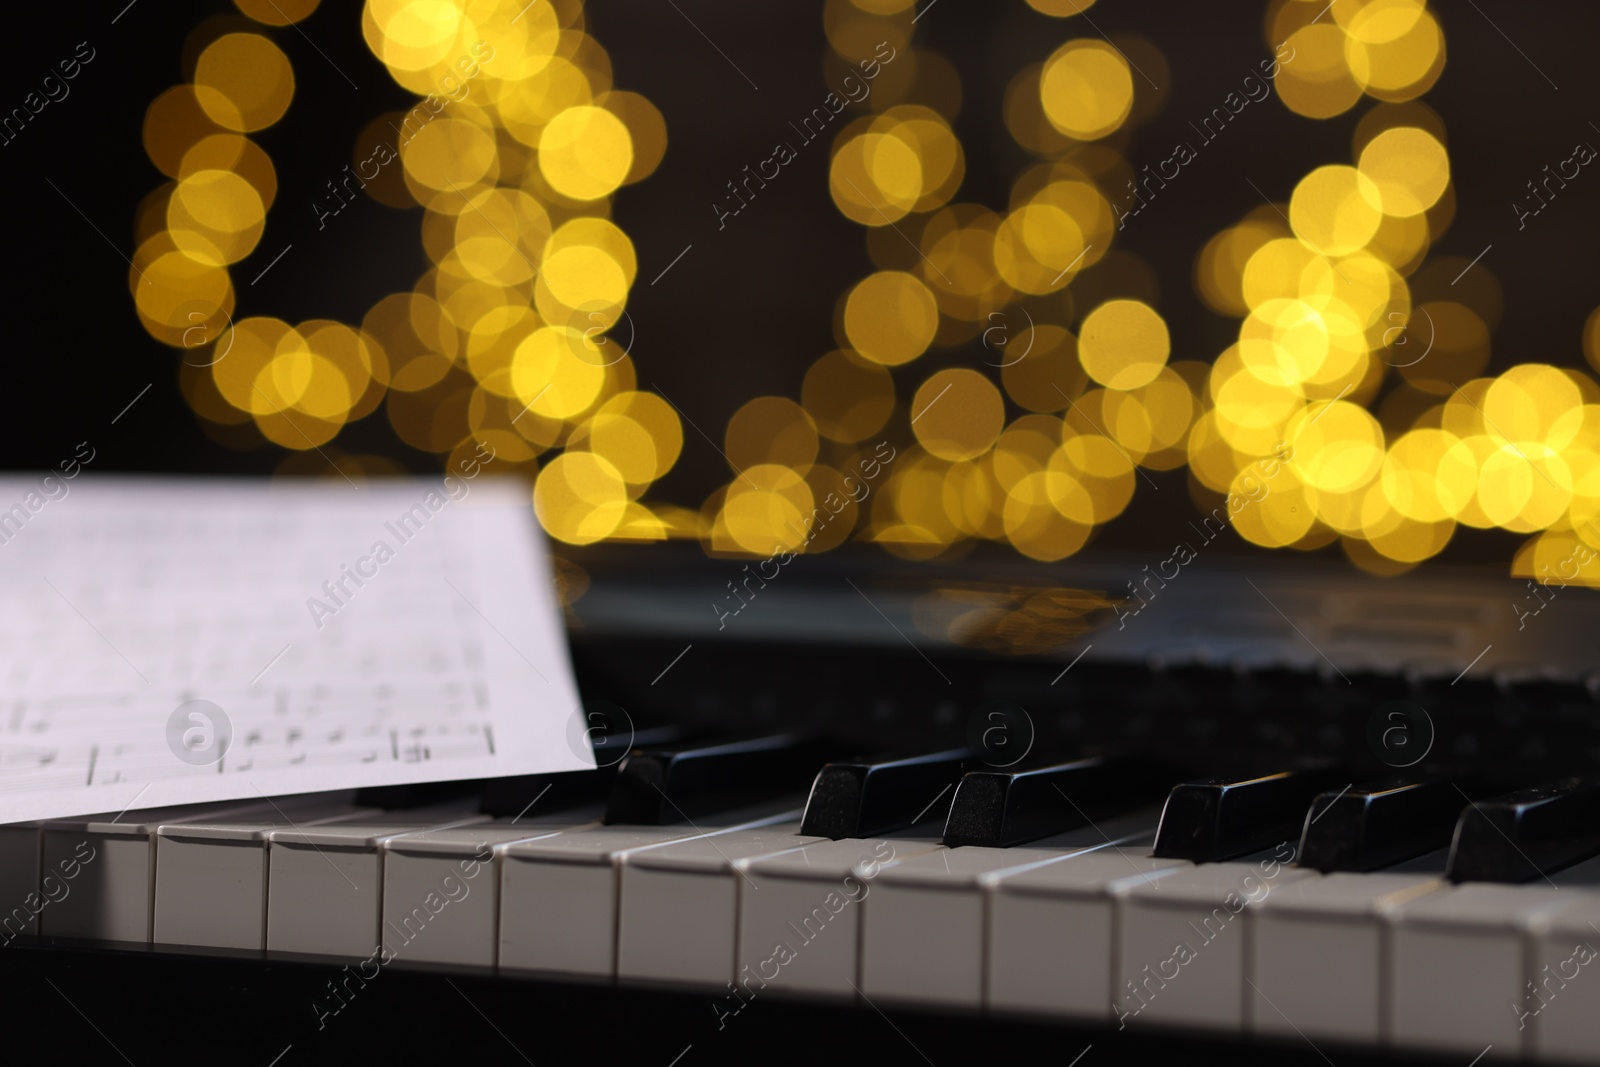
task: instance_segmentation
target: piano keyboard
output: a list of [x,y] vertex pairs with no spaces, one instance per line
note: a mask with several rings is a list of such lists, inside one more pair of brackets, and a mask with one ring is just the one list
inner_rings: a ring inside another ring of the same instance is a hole
[[[810,794],[780,754],[812,751],[789,737],[641,750],[547,811],[533,781],[518,815],[479,813],[475,799],[385,810],[354,795],[297,797],[5,827],[0,837],[6,888],[30,887],[0,923],[5,941],[140,943],[168,953],[221,950],[376,967],[391,963],[505,975],[703,990],[732,1011],[755,994],[1069,1022],[1115,1029],[1172,1028],[1544,1062],[1600,1060],[1600,897],[1600,859],[1592,858],[1594,782],[1573,779],[1455,806],[1452,848],[1440,851],[1435,796],[1411,833],[1377,829],[1362,813],[1389,811],[1401,787],[1369,788],[1325,767],[1154,785],[1150,764],[1082,758],[998,770],[952,752],[804,765]],[[731,780],[744,782],[739,806],[716,805]],[[1322,857],[1321,870],[1296,864],[1303,853]]]

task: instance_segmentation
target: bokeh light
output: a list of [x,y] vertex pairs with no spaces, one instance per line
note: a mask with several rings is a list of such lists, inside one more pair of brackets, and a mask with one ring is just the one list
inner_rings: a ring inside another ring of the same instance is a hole
[[683,525],[660,517],[640,497],[678,461],[684,442],[677,412],[660,397],[636,390],[625,305],[638,268],[631,240],[609,219],[611,194],[655,170],[667,150],[666,124],[644,96],[613,89],[609,58],[583,30],[580,8],[563,0],[524,9],[473,0],[368,0],[360,12],[363,38],[397,83],[423,98],[410,110],[376,118],[359,136],[351,167],[328,184],[322,226],[361,191],[392,207],[422,207],[422,244],[433,264],[411,290],[379,299],[356,327],[325,319],[292,324],[252,308],[241,317],[229,267],[259,252],[278,188],[274,163],[249,134],[289,120],[296,74],[275,33],[316,13],[319,0],[234,0],[261,32],[228,32],[207,43],[195,61],[193,82],[168,89],[149,106],[142,132],[146,153],[171,182],[142,203],[129,285],[141,323],[155,339],[184,350],[183,392],[202,419],[220,426],[252,425],[262,438],[295,453],[320,448],[352,422],[381,412],[402,442],[448,458],[489,444],[505,469],[538,476],[534,510],[552,536],[578,544],[607,538],[654,539]]
[[[1442,24],[1424,0],[1270,2],[1261,21],[1275,97],[1303,125],[1349,114],[1350,150],[1264,192],[1270,201],[1197,243],[1191,284],[1205,307],[1231,321],[1220,351],[1176,351],[1153,269],[1119,242],[1138,160],[1156,158],[1139,129],[1165,105],[1162,55],[1148,42],[1103,36],[1080,16],[1093,0],[1026,0],[1040,46],[1005,73],[994,133],[1015,146],[961,143],[959,69],[924,43],[911,0],[830,0],[821,15],[831,65],[858,71],[882,41],[897,52],[831,131],[822,197],[861,232],[870,266],[841,277],[831,336],[801,374],[733,407],[710,437],[728,464],[698,508],[650,499],[686,448],[679,410],[640,385],[629,305],[640,267],[632,239],[612,218],[612,199],[657,170],[668,152],[668,121],[649,99],[625,89],[574,0],[518,7],[477,0],[367,0],[360,15],[364,42],[416,105],[372,120],[352,150],[352,171],[386,160],[361,190],[387,206],[415,211],[429,267],[412,288],[380,298],[357,322],[283,320],[239,295],[233,267],[265,265],[279,178],[256,132],[303,122],[286,46],[318,0],[233,0],[254,30],[222,33],[197,53],[193,77],[150,103],[141,132],[146,154],[167,180],[140,203],[128,290],[146,331],[184,354],[179,384],[204,425],[305,454],[369,415],[383,418],[404,443],[449,459],[486,443],[533,483],[534,510],[551,535],[570,544],[692,536],[713,553],[819,552],[862,540],[909,559],[933,559],[991,540],[1038,561],[1069,557],[1125,511],[1151,472],[1184,470],[1197,507],[1249,499],[1232,521],[1240,537],[1263,548],[1340,549],[1361,568],[1394,574],[1440,553],[1460,526],[1527,535],[1514,566],[1533,574],[1600,540],[1600,387],[1592,373],[1525,361],[1488,376],[1501,299],[1489,265],[1433,254],[1456,211],[1446,125],[1421,101],[1448,61]],[[989,204],[968,189],[970,152],[1020,161]],[[1600,310],[1574,339],[1600,372]],[[221,361],[192,350],[196,325]]]

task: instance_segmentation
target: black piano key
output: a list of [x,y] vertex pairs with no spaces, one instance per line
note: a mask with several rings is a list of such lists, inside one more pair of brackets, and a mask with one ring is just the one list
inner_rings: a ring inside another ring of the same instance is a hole
[[352,803],[358,807],[369,807],[398,811],[437,806],[455,801],[469,802],[478,795],[484,783],[476,778],[435,782],[405,783],[382,786],[368,786],[356,790]]
[[1218,861],[1253,852],[1299,836],[1306,807],[1317,794],[1339,786],[1340,771],[1317,767],[1246,778],[1211,778],[1173,786],[1162,813],[1153,853],[1156,857],[1186,859],[1198,862]]
[[828,763],[818,772],[808,798],[800,833],[837,839],[876,836],[912,825],[921,819],[948,810],[948,798],[966,770],[978,761],[976,752],[965,748],[913,756]]
[[1359,694],[1359,698],[1370,706],[1376,706],[1388,701],[1408,699],[1412,696],[1410,681],[1402,674],[1390,672],[1362,671],[1352,671],[1344,676],[1346,687],[1353,692]]
[[951,848],[966,845],[1006,847],[1077,829],[1098,819],[1158,802],[1172,776],[1158,765],[1144,760],[1091,758],[1017,771],[980,770],[967,773],[960,782],[945,829],[943,843]]
[[633,749],[621,764],[609,794],[605,823],[664,825],[758,803],[786,794],[802,795],[829,753],[817,742],[790,733],[721,743],[704,743]]
[[1429,707],[1482,710],[1494,708],[1502,700],[1502,692],[1492,679],[1482,676],[1453,676],[1439,675],[1420,676],[1413,679],[1413,693],[1409,698]]
[[1226,701],[1238,680],[1232,672],[1201,663],[1181,663],[1162,667],[1151,672],[1148,684],[1191,702],[1202,705],[1213,705]]
[[1390,781],[1324,793],[1313,800],[1306,815],[1297,861],[1298,865],[1325,872],[1368,872],[1447,847],[1464,804],[1486,792],[1480,781],[1457,778],[1440,778],[1421,781]]
[[532,775],[484,781],[478,809],[480,813],[498,817],[516,817],[532,810],[543,813],[603,802],[608,796],[615,777],[615,767],[598,770]]
[[1454,882],[1471,881],[1514,883],[1530,881],[1600,853],[1600,775],[1569,778],[1472,803],[1462,812],[1456,825],[1445,876]]
[[1495,679],[1500,690],[1524,709],[1539,713],[1564,712],[1579,714],[1593,714],[1594,701],[1586,685],[1581,682],[1571,682],[1535,676],[1531,677],[1504,676]]
[[1282,667],[1273,667],[1246,671],[1240,674],[1232,697],[1243,711],[1269,711],[1288,706],[1303,706],[1314,701],[1327,687],[1326,679],[1314,672]]
[[[611,759],[602,747],[596,747],[596,758],[600,765],[595,770],[519,776],[484,780],[478,811],[496,817],[516,817],[532,809],[537,814],[604,802],[614,785],[621,759]],[[633,748],[652,748],[683,742],[687,732],[673,725],[639,730],[633,735]]]

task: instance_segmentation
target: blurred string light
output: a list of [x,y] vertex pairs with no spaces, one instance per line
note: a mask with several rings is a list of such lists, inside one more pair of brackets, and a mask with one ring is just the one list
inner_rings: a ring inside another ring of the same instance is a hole
[[[1165,62],[1146,41],[1067,31],[1042,62],[1017,72],[1004,96],[1005,129],[1037,161],[1016,177],[1004,207],[955,202],[964,155],[950,128],[960,106],[960,84],[940,56],[910,46],[913,5],[895,0],[829,0],[825,20],[834,49],[847,62],[862,41],[887,39],[903,49],[894,90],[875,92],[873,110],[838,133],[829,188],[841,213],[864,226],[876,270],[846,291],[836,318],[837,346],[807,372],[801,408],[825,439],[821,469],[849,473],[853,448],[876,434],[909,441],[886,486],[856,518],[858,534],[912,559],[945,555],[980,540],[1002,541],[1042,561],[1070,555],[1127,506],[1145,471],[1189,467],[1191,495],[1207,513],[1285,444],[1295,458],[1234,521],[1240,535],[1261,546],[1317,549],[1337,541],[1360,567],[1394,574],[1442,551],[1458,523],[1536,534],[1517,556],[1516,570],[1572,581],[1577,542],[1600,545],[1600,388],[1584,373],[1531,363],[1486,380],[1499,288],[1481,263],[1463,280],[1467,260],[1428,256],[1455,213],[1444,124],[1418,98],[1436,83],[1447,58],[1440,23],[1422,0],[1273,0],[1263,26],[1269,46],[1287,45],[1275,84],[1283,104],[1302,117],[1322,120],[1375,100],[1358,124],[1350,157],[1305,173],[1284,203],[1264,205],[1205,245],[1196,262],[1195,287],[1214,311],[1241,319],[1237,342],[1222,353],[1177,359],[1146,265],[1118,249],[1110,199],[1130,183],[1130,134],[1162,105]],[[782,525],[745,529],[735,542],[798,537],[807,501],[797,492]],[[1068,28],[1089,5],[1079,0],[1027,0]],[[1600,312],[1584,336],[1590,362],[1600,369]],[[825,481],[803,465],[790,470],[796,485]],[[918,371],[918,364],[954,357],[970,365]],[[970,366],[974,340],[995,358]]]
[[[777,461],[787,476],[770,473],[761,488],[736,473],[709,506],[713,551],[780,545],[816,551],[806,532],[831,514],[848,519],[856,535],[914,560],[942,556],[982,540],[1004,541],[1030,557],[1053,561],[1080,550],[1096,527],[1122,513],[1131,499],[1141,466],[1162,470],[1182,466],[1205,367],[1171,361],[1171,338],[1146,285],[1149,269],[1134,257],[1114,252],[1115,218],[1106,190],[1122,186],[1132,171],[1122,153],[1129,130],[1154,114],[1160,95],[1141,96],[1142,80],[1165,63],[1145,42],[1074,36],[1015,77],[1004,101],[1005,128],[1037,161],[1014,179],[1009,203],[1000,208],[955,200],[965,174],[965,150],[951,127],[961,108],[960,79],[940,54],[911,46],[916,9],[908,0],[827,0],[823,19],[832,51],[824,71],[843,71],[883,40],[898,50],[860,115],[838,130],[832,149],[828,189],[839,212],[864,227],[875,270],[846,289],[835,315],[836,346],[806,371],[799,403],[780,421],[774,397],[760,398],[763,426],[796,436],[808,430],[806,454]],[[857,474],[865,445],[887,437],[902,446],[880,487],[858,505],[836,489]],[[1092,270],[1120,297],[1078,307],[1068,287]],[[1090,6],[1082,1],[1028,0],[1042,14],[1066,19]],[[764,508],[745,503],[756,493],[769,498]]]
[[1280,97],[1293,112],[1318,120],[1346,112],[1367,96],[1379,102],[1358,121],[1349,160],[1313,168],[1293,188],[1286,203],[1258,209],[1208,242],[1195,263],[1196,288],[1215,311],[1241,319],[1237,342],[1218,357],[1208,373],[1189,450],[1196,499],[1233,490],[1250,467],[1284,441],[1294,453],[1266,497],[1236,517],[1238,533],[1260,546],[1316,549],[1337,540],[1354,563],[1377,573],[1397,573],[1441,552],[1459,525],[1534,534],[1514,560],[1513,570],[1548,581],[1594,580],[1600,568],[1572,565],[1578,541],[1600,545],[1599,386],[1585,372],[1525,362],[1492,379],[1483,377],[1498,309],[1498,286],[1484,265],[1428,253],[1454,217],[1454,193],[1443,122],[1417,99],[1435,83],[1445,64],[1445,41],[1437,20],[1422,0],[1339,0],[1330,7],[1307,0],[1277,0],[1266,13],[1265,38],[1296,48],[1276,79]]
[[[360,15],[365,42],[398,84],[424,98],[411,111],[382,116],[366,128],[317,215],[322,223],[362,189],[393,207],[423,207],[422,243],[432,264],[412,290],[384,297],[357,323],[316,320],[293,324],[257,313],[241,317],[232,266],[258,249],[278,189],[273,163],[251,136],[281,121],[295,96],[295,74],[288,58],[267,32],[226,32],[202,42],[190,82],[171,88],[150,105],[143,130],[147,154],[170,180],[150,194],[137,212],[138,246],[129,280],[139,318],[152,337],[185,350],[180,382],[191,406],[211,427],[253,425],[269,442],[313,457],[348,424],[383,410],[396,434],[409,445],[455,462],[487,444],[502,464],[537,476],[532,498],[543,525],[564,542],[662,538],[675,531],[671,509],[653,510],[640,497],[675,464],[683,442],[678,417],[661,397],[637,390],[625,304],[638,269],[632,242],[609,218],[611,195],[654,171],[666,148],[661,114],[643,96],[613,89],[609,58],[584,28],[583,7],[573,0],[524,4],[491,0],[368,0]],[[266,27],[289,27],[316,11],[318,0],[235,0],[240,12]],[[340,470],[374,474],[395,468],[378,457],[343,456]],[[285,469],[316,470],[291,458]]]
[[[1237,341],[1221,353],[1175,353],[1149,266],[1117,247],[1113,202],[1132,181],[1131,137],[1165,102],[1166,62],[1149,42],[1076,25],[1092,0],[1027,0],[1064,38],[1009,81],[1000,112],[1008,135],[1032,157],[1001,206],[957,201],[967,157],[951,126],[963,106],[959,76],[938,52],[913,46],[912,0],[825,0],[825,78],[835,86],[884,41],[897,52],[831,145],[828,189],[837,211],[863,227],[874,270],[843,291],[833,317],[836,344],[808,367],[796,399],[757,396],[732,415],[722,439],[730,476],[696,511],[640,500],[683,447],[677,414],[659,397],[638,390],[624,342],[599,329],[617,322],[638,269],[631,242],[608,218],[610,194],[652,172],[665,148],[665,123],[646,99],[612,89],[609,63],[572,0],[526,6],[482,0],[367,0],[365,39],[400,85],[434,94],[480,40],[493,47],[466,96],[430,120],[367,191],[385,204],[425,207],[422,240],[433,265],[413,290],[382,299],[358,325],[233,317],[236,295],[228,267],[256,249],[277,191],[272,162],[249,135],[280,120],[294,96],[293,68],[265,33],[226,33],[200,52],[193,79],[152,103],[144,131],[149,157],[170,179],[141,206],[132,290],[146,329],[179,348],[200,324],[226,359],[186,353],[182,383],[193,408],[213,425],[252,423],[271,441],[303,453],[381,407],[406,443],[450,457],[481,442],[538,477],[534,501],[545,528],[562,541],[695,536],[713,553],[823,552],[855,536],[912,559],[945,556],[987,539],[1043,561],[1068,557],[1126,508],[1147,472],[1188,468],[1191,496],[1207,512],[1284,444],[1294,452],[1264,495],[1233,517],[1239,534],[1257,545],[1311,550],[1338,542],[1359,566],[1392,574],[1439,553],[1460,524],[1530,534],[1513,569],[1544,580],[1586,580],[1584,545],[1600,547],[1600,384],[1581,371],[1528,363],[1486,379],[1499,287],[1483,264],[1429,254],[1456,210],[1444,124],[1421,100],[1446,64],[1445,35],[1425,0],[1271,0],[1263,23],[1267,45],[1294,50],[1276,73],[1276,94],[1295,115],[1326,120],[1368,100],[1348,156],[1305,173],[1282,202],[1256,208],[1199,250],[1193,284],[1213,311],[1239,320]],[[258,23],[287,27],[313,11],[317,0],[235,0]],[[1582,338],[1589,364],[1600,370],[1600,311]],[[363,145],[406,120],[398,114],[373,121]]]

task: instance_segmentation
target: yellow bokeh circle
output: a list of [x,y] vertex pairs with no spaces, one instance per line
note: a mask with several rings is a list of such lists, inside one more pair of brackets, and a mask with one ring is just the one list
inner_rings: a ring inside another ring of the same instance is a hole
[[856,285],[847,298],[844,314],[844,330],[853,348],[867,359],[883,365],[896,366],[920,356],[932,341],[938,326],[938,308],[933,296],[926,286],[913,275],[899,271],[884,271],[869,276]]
[[1040,96],[1045,117],[1058,131],[1079,140],[1095,140],[1113,132],[1126,120],[1132,107],[1134,87],[1127,61],[1109,42],[1091,39],[1073,40],[1059,48],[1046,60],[1040,82]]
[[632,139],[625,124],[612,112],[597,106],[578,106],[561,111],[546,126],[538,142],[538,161],[541,173],[556,191],[574,200],[591,201],[609,195],[617,189],[628,175],[634,159]]
[[1166,324],[1159,314],[1142,301],[1121,299],[1105,302],[1085,317],[1079,336],[1079,356],[1085,371],[1095,381],[1112,389],[1131,390],[1147,385],[1158,376],[1170,353],[1170,338]]
[[555,538],[573,544],[589,544],[607,537],[617,529],[627,509],[628,498],[624,478],[614,465],[604,457],[588,451],[569,451],[555,458],[540,471],[533,492],[534,509],[545,529]]

